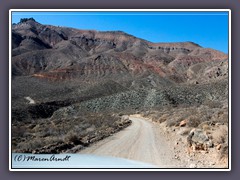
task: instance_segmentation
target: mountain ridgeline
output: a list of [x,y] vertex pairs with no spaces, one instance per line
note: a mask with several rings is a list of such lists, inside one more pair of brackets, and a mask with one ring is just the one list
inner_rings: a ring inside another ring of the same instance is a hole
[[[117,111],[126,112],[130,111],[134,112],[168,105],[176,107],[182,105],[190,106],[204,103],[209,101],[226,102],[228,94],[228,55],[222,52],[209,48],[204,48],[193,42],[159,43],[153,43],[143,39],[138,38],[120,31],[107,31],[103,32],[94,30],[81,30],[72,28],[48,25],[42,25],[32,18],[28,19],[23,19],[18,23],[12,25],[12,114],[13,120],[20,121],[31,119],[49,118],[57,116],[69,116],[80,111],[92,112]],[[35,103],[29,103],[26,97],[31,97]]]

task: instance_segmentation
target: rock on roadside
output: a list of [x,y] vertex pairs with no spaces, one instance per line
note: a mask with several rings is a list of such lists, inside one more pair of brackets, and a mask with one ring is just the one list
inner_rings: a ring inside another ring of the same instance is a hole
[[211,148],[213,144],[212,142],[207,135],[206,132],[200,129],[195,129],[195,128],[191,130],[187,138],[188,146],[194,150],[194,151],[197,150],[207,150],[210,146]]

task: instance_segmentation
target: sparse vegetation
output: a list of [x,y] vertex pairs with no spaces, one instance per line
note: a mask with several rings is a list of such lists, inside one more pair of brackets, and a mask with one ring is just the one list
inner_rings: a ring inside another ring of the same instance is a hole
[[[216,161],[219,160],[219,163],[227,164],[228,154],[228,108],[224,107],[225,101],[211,102],[213,101],[208,101],[202,105],[190,106],[184,106],[159,108],[155,108],[147,113],[142,113],[143,116],[151,119],[156,122],[160,123],[164,123],[169,132],[176,133],[176,137],[183,137],[187,140],[191,139],[190,132],[195,129],[196,129],[203,134],[196,138],[200,141],[195,144],[185,145],[189,146],[194,149],[195,153],[200,152],[203,150],[208,152],[208,149],[211,148],[211,154],[215,154],[213,155],[219,158],[214,160]],[[180,127],[180,122],[186,121],[186,125],[184,127]],[[205,136],[205,144],[202,144],[204,139],[200,139]]]
[[[99,140],[112,134],[127,126],[131,123],[128,119],[122,120],[121,116],[117,115],[113,116],[109,114],[93,113],[87,113],[89,114],[82,113],[77,116],[73,117],[61,118],[61,117],[53,119],[54,118],[46,119],[41,119],[33,121],[29,124],[29,122],[20,122],[12,125],[12,144],[13,152],[19,152],[50,153],[54,150],[53,146],[58,147],[63,144],[67,145],[71,144],[70,149],[76,145],[88,146],[89,144]],[[69,150],[68,148],[64,149],[61,149],[61,151],[57,151],[57,153],[63,152]],[[47,149],[51,145],[51,150]]]
[[[190,127],[198,127],[203,128],[204,123],[212,124],[221,123],[227,123],[228,121],[228,110],[226,107],[224,110],[220,104],[217,109],[215,105],[213,109],[206,105],[202,105],[200,106],[188,106],[168,107],[162,107],[161,110],[154,108],[155,109],[150,112],[141,114],[145,117],[149,117],[153,120],[157,122],[161,123],[166,121],[166,125],[170,127],[173,126],[178,126],[181,121],[186,120],[187,122],[187,126]],[[207,126],[204,127],[207,128]]]
[[211,136],[215,144],[222,144],[227,143],[228,139],[228,129],[227,125],[217,125],[216,130],[215,128],[213,132],[212,130]]

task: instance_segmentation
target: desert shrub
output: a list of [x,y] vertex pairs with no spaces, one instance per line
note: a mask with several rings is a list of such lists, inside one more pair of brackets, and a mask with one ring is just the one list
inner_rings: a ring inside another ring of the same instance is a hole
[[221,126],[214,131],[212,133],[212,139],[215,144],[222,144],[226,142],[228,137],[228,131],[227,126],[223,125],[224,126]]
[[223,158],[227,159],[228,157],[229,152],[229,148],[228,143],[224,143],[226,144],[223,144],[220,150],[220,155],[219,158],[221,159],[225,159]]
[[190,127],[198,127],[198,126],[201,122],[201,120],[197,117],[190,116],[188,119],[188,121],[187,125]]
[[53,129],[50,127],[45,127],[39,132],[39,136],[43,137],[52,136],[53,134]]
[[64,142],[62,137],[61,136],[59,137],[53,136],[49,136],[45,138],[44,139],[44,144],[49,145],[55,143],[60,143]]
[[77,133],[76,132],[71,130],[72,131],[70,131],[66,134],[64,138],[64,142],[69,143],[70,142],[74,142],[72,143],[77,144],[79,142],[79,138]]
[[121,112],[117,115],[122,116],[125,114],[122,112]]
[[168,119],[168,115],[166,114],[164,114],[158,118],[158,122],[160,123],[164,122]]
[[223,110],[220,109],[220,110],[215,113],[212,117],[213,120],[217,122],[223,123],[227,123],[229,118],[228,115],[228,110],[227,109]]
[[65,143],[67,144],[72,143],[76,145],[82,142],[82,138],[84,141],[90,137],[98,136],[101,137],[106,137],[110,135],[110,133],[115,132],[119,129],[118,125],[121,121],[121,116],[114,116],[109,113],[91,113],[81,112],[77,115],[60,118],[41,119],[34,121],[34,127],[30,124],[20,123],[17,125],[13,125],[13,146],[13,151],[17,150],[19,152],[26,152],[25,150],[29,150],[27,152],[31,152],[35,150],[40,149],[47,145],[51,145],[56,146],[53,144]]
[[26,130],[24,126],[13,126],[12,129],[12,137],[23,137],[25,133]]
[[229,119],[229,116],[227,111],[226,113],[225,113],[220,116],[218,121],[220,122],[227,123]]
[[87,133],[94,132],[96,129],[95,125],[92,125],[92,126],[86,129],[86,131]]
[[174,118],[170,117],[172,118],[170,118],[167,120],[166,121],[166,126],[170,127],[175,126],[180,122],[178,119]]
[[210,130],[210,126],[208,124],[204,124],[203,123],[202,128],[204,131],[209,131]]
[[17,148],[20,149],[28,150],[29,149],[36,149],[41,147],[45,145],[41,139],[37,138],[33,139],[29,141],[25,141],[18,143]]
[[212,109],[213,108],[222,108],[222,104],[220,102],[211,100],[207,100],[203,103],[206,107],[207,106]]

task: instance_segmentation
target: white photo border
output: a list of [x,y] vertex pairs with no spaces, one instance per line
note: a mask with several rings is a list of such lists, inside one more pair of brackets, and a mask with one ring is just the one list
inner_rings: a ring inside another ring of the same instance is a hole
[[[231,55],[231,9],[10,9],[9,12],[9,171],[231,171],[231,60],[232,62]],[[15,12],[71,12],[146,12],[203,12],[228,12],[228,67],[228,86],[229,84],[228,91],[228,118],[229,116],[228,123],[229,121],[228,130],[229,147],[228,158],[228,168],[199,168],[194,169],[190,168],[169,168],[165,169],[161,168],[152,168],[154,169],[146,168],[89,168],[72,168],[74,169],[68,168],[43,168],[39,169],[29,168],[24,168],[20,169],[12,168],[12,161],[11,138],[11,124],[12,120],[11,111],[11,103],[12,97],[11,90],[12,68],[11,69],[12,45],[12,35],[11,31],[12,23],[12,13]]]

